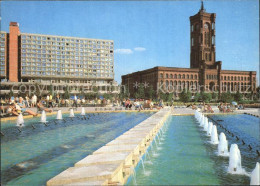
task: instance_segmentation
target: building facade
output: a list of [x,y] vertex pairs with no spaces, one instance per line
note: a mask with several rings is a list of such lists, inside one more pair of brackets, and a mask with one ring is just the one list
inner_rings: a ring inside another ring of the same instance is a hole
[[72,37],[23,33],[20,33],[18,23],[12,21],[9,26],[9,33],[1,32],[1,86],[10,87],[7,85],[22,84],[29,84],[36,83],[49,85],[53,84],[58,85],[80,84],[85,85],[115,85],[114,76],[114,44],[113,40],[92,39]]
[[190,17],[190,68],[160,67],[156,67],[142,71],[136,72],[122,76],[122,85],[125,85],[128,89],[132,97],[137,90],[137,85],[141,83],[150,86],[152,86],[155,91],[161,91],[170,93],[174,93],[175,97],[178,97],[179,93],[184,89],[190,90],[194,94],[199,91],[211,92],[216,90],[218,93],[227,92],[234,92],[239,91],[244,94],[249,93],[256,93],[256,71],[244,71],[222,70],[222,61],[216,61],[216,52],[215,39],[216,35],[215,28],[215,22],[216,14],[212,13],[207,13],[202,3],[199,12],[195,15]]

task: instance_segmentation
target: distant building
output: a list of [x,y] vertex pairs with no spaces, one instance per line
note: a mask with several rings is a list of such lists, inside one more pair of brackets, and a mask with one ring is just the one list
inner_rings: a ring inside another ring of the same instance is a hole
[[166,92],[174,93],[175,97],[184,89],[189,89],[194,94],[199,91],[204,91],[209,92],[214,90],[220,93],[229,91],[234,92],[240,90],[241,93],[256,93],[256,71],[246,71],[222,70],[222,61],[216,61],[215,30],[215,22],[216,14],[212,13],[207,13],[202,3],[199,12],[195,15],[190,17],[190,68],[160,67],[156,67],[142,71],[136,72],[122,76],[122,85],[126,86],[132,96],[137,89],[137,84],[144,83],[150,87],[152,84],[154,90],[162,90]]
[[93,39],[48,35],[20,33],[19,28],[19,24],[11,21],[9,29],[10,29],[9,33],[3,32],[0,33],[1,55],[1,62],[0,60],[1,69],[0,73],[1,79],[1,94],[7,94],[11,85],[28,84],[36,83],[50,85],[73,85],[78,84],[90,86],[94,84],[98,86],[115,85],[114,78],[114,44],[113,40]]

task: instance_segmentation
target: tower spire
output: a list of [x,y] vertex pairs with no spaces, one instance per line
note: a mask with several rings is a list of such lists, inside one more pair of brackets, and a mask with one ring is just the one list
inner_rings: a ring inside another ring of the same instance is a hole
[[201,5],[200,12],[205,12],[206,10],[204,8],[203,0],[201,0]]

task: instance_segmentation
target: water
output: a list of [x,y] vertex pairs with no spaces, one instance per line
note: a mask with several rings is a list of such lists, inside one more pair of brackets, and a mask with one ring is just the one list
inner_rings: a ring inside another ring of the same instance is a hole
[[[56,120],[56,116],[54,115],[48,117],[49,122],[48,127],[39,122],[40,118],[33,118],[25,120],[25,125],[22,129],[22,132],[17,131],[14,123],[9,121],[1,124],[1,130],[6,135],[1,137],[1,183],[5,185],[45,185],[48,180],[66,169],[107,143],[152,115],[152,113],[143,113],[117,113],[87,114],[89,119],[84,119],[84,117],[75,117],[72,122],[68,114],[64,114],[65,123],[63,120]],[[35,127],[35,129],[32,128],[32,123]]]
[[24,125],[24,121],[23,116],[24,115],[20,114],[19,115],[17,118],[16,126],[23,127]]
[[70,109],[70,116],[68,117],[74,117],[74,113],[73,109]]
[[219,143],[217,129],[216,125],[213,125],[212,127],[211,138],[211,142],[213,145],[217,145]]
[[62,111],[60,110],[58,110],[56,119],[58,120],[62,120]]
[[85,116],[85,109],[86,108],[82,107],[81,114],[83,116]]
[[227,142],[226,137],[224,133],[222,131],[219,136],[220,141],[219,139],[218,150],[218,155],[221,156],[227,156],[227,157],[229,156],[228,147],[228,140]]
[[244,171],[241,164],[241,154],[239,149],[237,145],[238,144],[232,144],[230,148],[229,163],[228,172],[232,174],[243,174],[244,172]]
[[39,120],[43,123],[46,123],[47,122],[46,118],[46,114],[44,110],[43,109],[41,116],[41,120]]
[[[150,172],[150,175],[144,174],[141,168],[137,167],[136,174],[136,181],[138,185],[148,185],[175,184],[179,185],[194,184],[220,184],[219,180],[215,174],[214,163],[210,158],[205,148],[203,140],[200,137],[200,133],[197,129],[196,123],[194,124],[195,120],[190,116],[173,116],[168,119],[166,125],[169,123],[168,129],[164,132],[164,143],[159,145],[160,150],[159,152],[157,148],[153,148],[153,152],[154,150],[158,156],[154,156],[152,153],[151,160],[152,164],[145,164],[145,170]],[[131,178],[128,182],[129,185],[133,184],[133,180]]]
[[257,161],[255,169],[252,171],[251,176],[250,185],[260,185],[260,169],[259,164]]
[[[153,153],[151,153],[151,164],[145,163],[145,170],[150,172],[150,175],[145,175],[140,167],[136,167],[136,181],[138,185],[159,185],[163,184],[178,185],[214,185],[218,184],[225,185],[250,185],[250,173],[254,170],[256,163],[260,160],[253,148],[259,146],[259,119],[252,116],[248,117],[248,115],[232,115],[228,116],[224,115],[219,115],[217,116],[210,116],[209,121],[216,125],[219,133],[223,132],[228,140],[230,144],[237,144],[240,150],[241,156],[241,168],[244,170],[243,175],[239,174],[231,174],[228,172],[229,162],[229,158],[220,156],[218,156],[218,146],[209,143],[209,139],[210,139],[200,127],[198,122],[191,116],[173,116],[168,119],[168,128],[164,135],[165,140],[163,144],[159,145],[160,151],[156,148],[149,148]],[[214,122],[211,118],[215,120],[223,120],[221,123],[233,133],[240,136],[240,140],[239,141],[234,137],[227,133]],[[250,151],[246,145],[242,145],[241,138],[252,145],[253,149]],[[133,184],[133,180],[130,178],[127,184]],[[197,116],[203,123],[203,117]],[[241,127],[245,124],[245,128]]]

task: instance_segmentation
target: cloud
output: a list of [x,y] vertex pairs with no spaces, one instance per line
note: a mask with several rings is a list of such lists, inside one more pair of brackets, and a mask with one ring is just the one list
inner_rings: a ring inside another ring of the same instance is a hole
[[146,50],[146,48],[141,47],[137,47],[133,49],[136,51],[141,52]]
[[122,54],[131,54],[134,52],[130,49],[117,49],[116,48],[115,53]]

